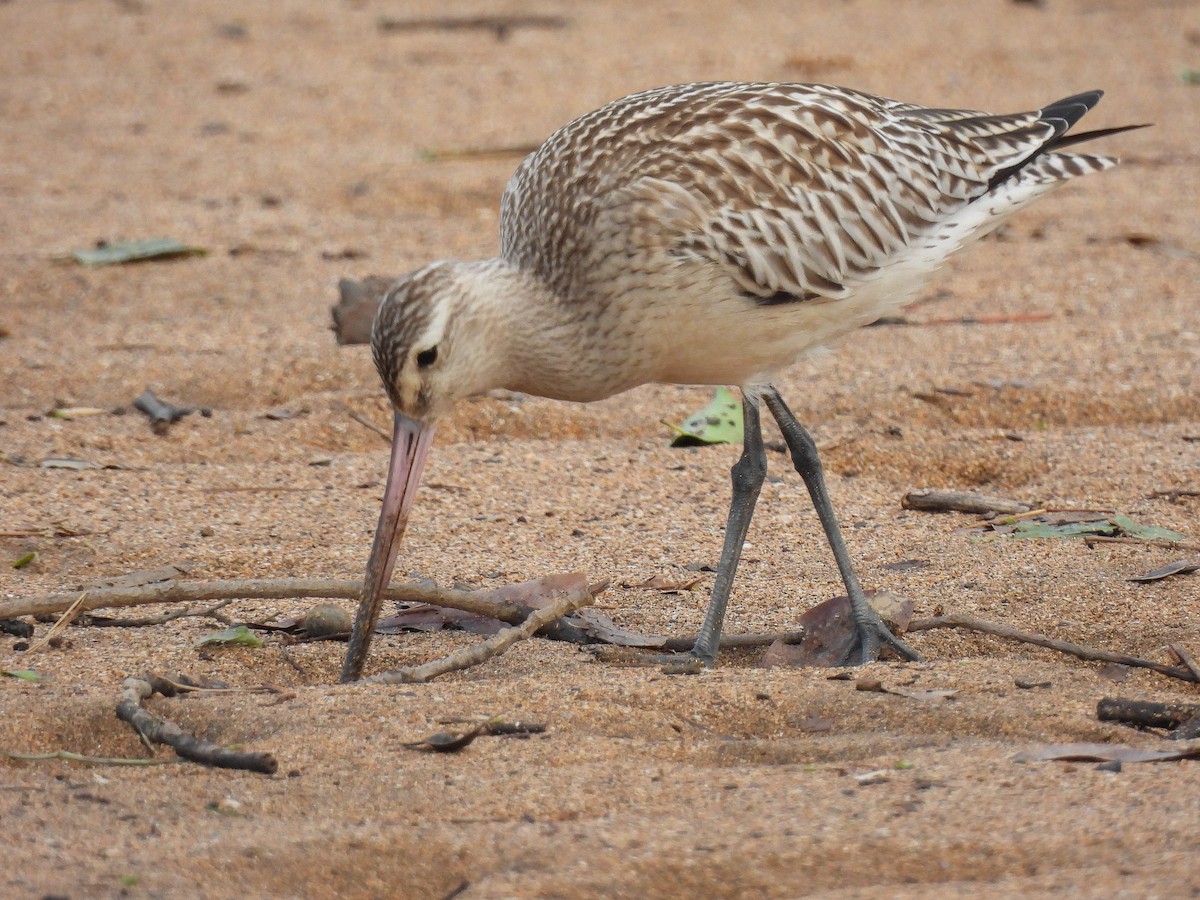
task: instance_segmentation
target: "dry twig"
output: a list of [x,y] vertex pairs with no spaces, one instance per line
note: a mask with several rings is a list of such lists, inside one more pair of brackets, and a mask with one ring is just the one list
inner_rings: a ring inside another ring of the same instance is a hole
[[11,759],[32,762],[37,761],[60,760],[96,765],[134,766],[138,767],[178,763],[178,759],[142,758],[108,757],[91,756],[63,750],[38,753],[25,753],[14,751],[3,751],[4,755]]
[[423,683],[448,672],[460,670],[479,664],[504,653],[514,644],[530,637],[541,628],[555,620],[593,602],[594,597],[590,590],[583,590],[565,595],[549,606],[532,612],[523,623],[503,630],[485,641],[437,660],[419,666],[402,668],[363,679],[363,683],[380,684]]
[[338,405],[352,420],[378,435],[386,442],[390,445],[393,437],[373,423],[363,415],[344,403],[339,402]]
[[[78,602],[81,613],[103,608],[121,608],[145,605],[222,600],[326,598],[358,600],[362,589],[361,581],[337,579],[235,579],[198,582],[173,580],[132,587],[116,587],[53,594],[41,597],[0,603],[0,619],[31,615],[45,615],[61,612]],[[425,603],[491,617],[513,624],[523,622],[529,610],[516,604],[497,602],[484,596],[487,592],[472,592],[396,583],[383,594],[387,600]]]
[[944,628],[962,628],[1019,642],[1037,645],[1081,658],[1085,660],[1109,662],[1132,667],[1147,668],[1164,675],[1193,683],[1198,680],[1194,674],[1186,668],[1169,666],[1161,663],[1095,648],[1016,629],[963,614],[947,614],[942,616],[911,621],[906,631],[910,632]]
[[25,652],[32,653],[39,651],[64,630],[81,614],[84,602],[90,592],[86,591],[81,592],[77,599],[66,608],[63,614],[43,636],[29,645]]
[[1167,647],[1180,663],[1190,671],[1195,681],[1200,684],[1200,668],[1190,654],[1179,645],[1172,644]]
[[142,678],[126,678],[122,684],[122,699],[116,709],[117,717],[131,725],[143,740],[168,745],[181,757],[210,766],[251,771],[271,775],[277,771],[278,764],[272,753],[229,750],[187,733],[177,725],[146,710],[141,703],[156,692],[153,675]]
[[211,618],[228,627],[233,623],[229,617],[222,615],[219,611],[235,601],[231,597],[209,607],[199,610],[190,609],[174,611],[157,616],[133,618],[93,617],[89,616],[87,624],[91,627],[148,627],[166,624],[179,619],[190,617]]

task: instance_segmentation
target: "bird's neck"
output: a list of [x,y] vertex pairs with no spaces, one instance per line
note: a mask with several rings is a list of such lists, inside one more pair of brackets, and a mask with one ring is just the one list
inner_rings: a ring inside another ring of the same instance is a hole
[[593,333],[604,324],[589,318],[587,304],[572,303],[556,294],[540,277],[503,259],[460,264],[459,279],[470,297],[468,308],[461,313],[475,320],[467,330],[478,342],[472,353],[481,363],[476,382],[476,393],[498,387],[556,399],[584,401],[606,397],[634,384],[614,364],[605,336]]

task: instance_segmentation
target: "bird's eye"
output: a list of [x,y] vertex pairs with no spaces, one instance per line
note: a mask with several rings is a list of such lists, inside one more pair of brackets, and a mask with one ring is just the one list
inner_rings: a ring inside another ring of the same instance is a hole
[[416,361],[418,368],[423,369],[429,368],[437,361],[438,355],[438,348],[434,346],[418,353],[416,357]]

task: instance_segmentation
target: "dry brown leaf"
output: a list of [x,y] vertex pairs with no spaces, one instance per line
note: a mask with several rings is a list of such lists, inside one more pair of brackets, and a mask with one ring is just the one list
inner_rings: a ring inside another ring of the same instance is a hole
[[1150,582],[1160,580],[1171,576],[1187,574],[1200,570],[1200,561],[1186,559],[1182,559],[1154,569],[1144,574],[1130,577],[1126,580],[1133,582]]
[[[804,640],[798,644],[772,643],[759,662],[759,666],[765,668],[776,666],[815,667],[831,667],[837,665],[845,656],[856,637],[848,597],[840,596],[823,602],[813,607],[801,616],[798,623],[805,631]],[[914,605],[911,600],[890,592],[880,591],[867,594],[869,602],[882,619],[898,633],[903,633],[911,621]]]
[[1047,745],[1038,749],[1019,753],[1011,758],[1016,762],[1057,761],[1106,762],[1116,762],[1126,763],[1168,761],[1200,758],[1200,744],[1169,750],[1144,750],[1124,745],[1097,743],[1069,743]]

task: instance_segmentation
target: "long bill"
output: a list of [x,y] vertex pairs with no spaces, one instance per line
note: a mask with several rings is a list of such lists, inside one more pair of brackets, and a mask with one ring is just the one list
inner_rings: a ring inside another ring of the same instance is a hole
[[347,654],[341,675],[341,682],[355,681],[361,676],[382,604],[384,592],[390,581],[399,544],[402,538],[432,440],[434,429],[432,425],[405,416],[397,412],[394,416],[394,433],[389,469],[381,511]]

